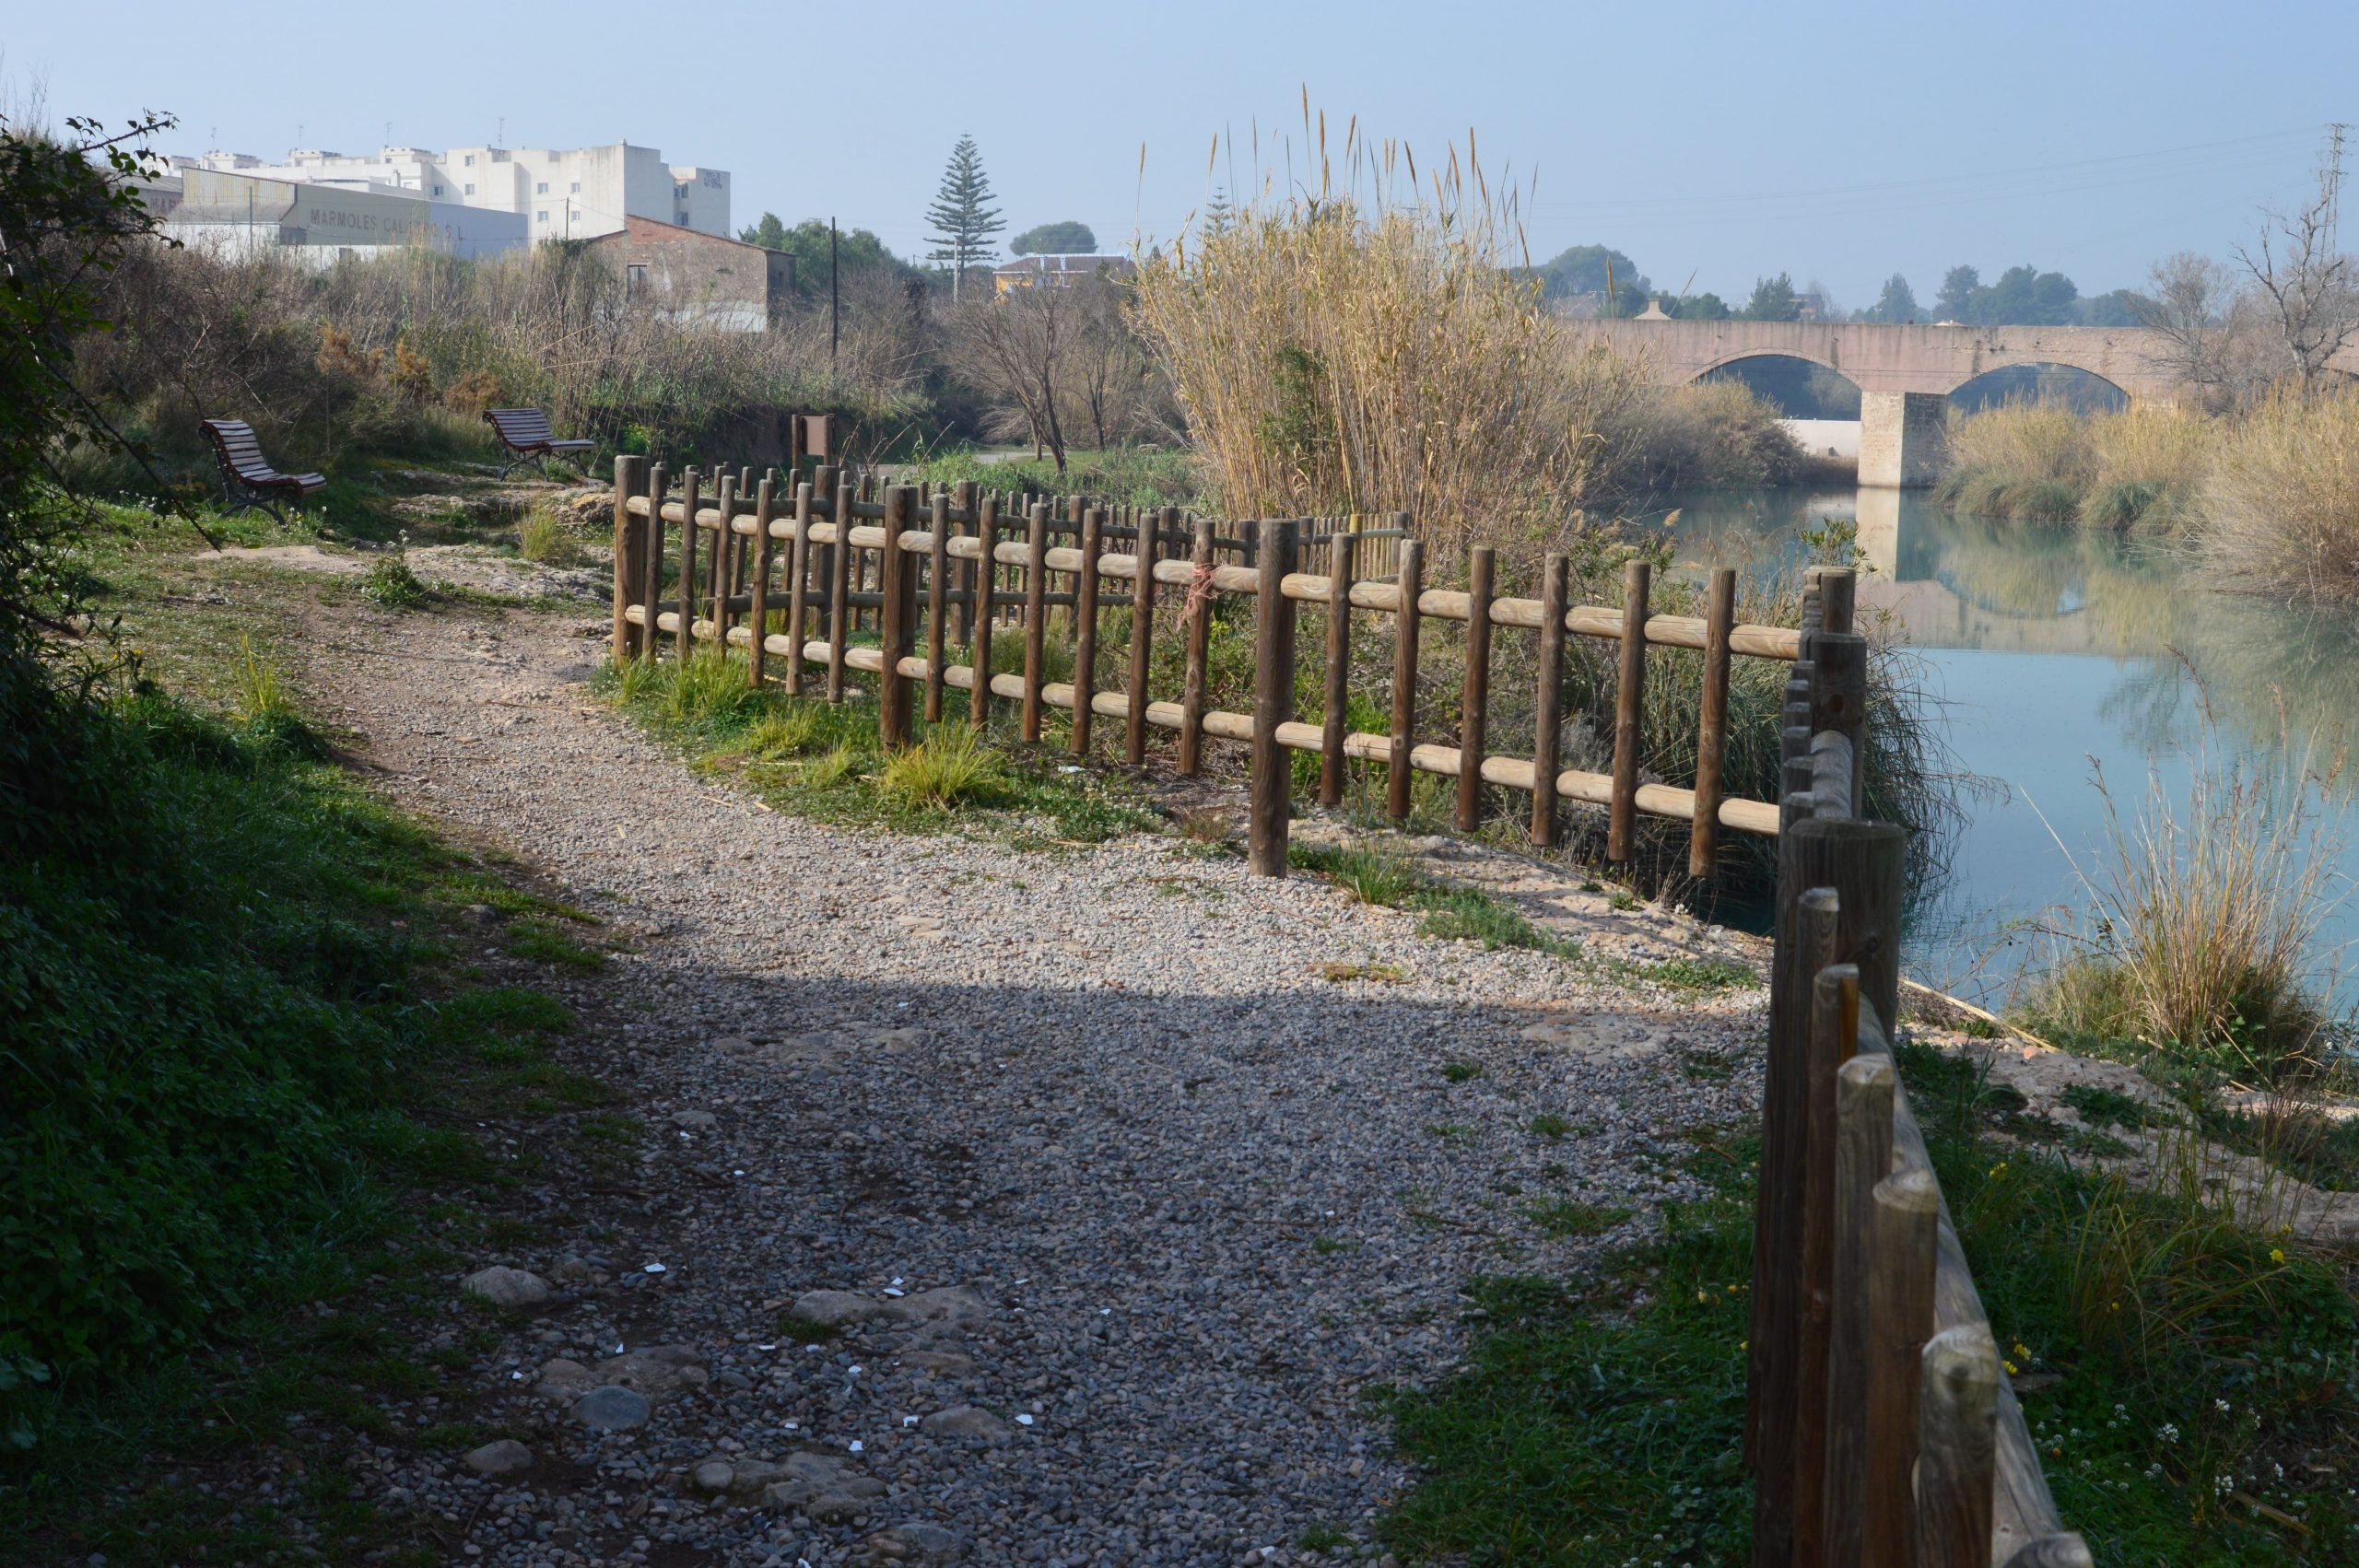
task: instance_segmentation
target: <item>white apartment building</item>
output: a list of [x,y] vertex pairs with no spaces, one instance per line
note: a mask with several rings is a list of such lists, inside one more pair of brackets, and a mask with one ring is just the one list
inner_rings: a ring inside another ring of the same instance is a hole
[[658,149],[620,143],[572,150],[461,146],[442,151],[406,146],[384,146],[373,157],[347,156],[315,148],[292,149],[284,164],[271,165],[246,154],[214,152],[194,159],[174,159],[175,165],[358,192],[396,192],[426,200],[521,215],[534,242],[589,239],[621,231],[632,216],[724,238],[730,234],[730,175],[723,170],[665,164]]

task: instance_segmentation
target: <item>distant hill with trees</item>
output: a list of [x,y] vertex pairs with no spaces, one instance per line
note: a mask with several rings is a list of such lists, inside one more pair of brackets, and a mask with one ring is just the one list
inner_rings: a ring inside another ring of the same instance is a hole
[[1014,237],[1009,242],[1009,252],[1017,256],[1042,254],[1097,254],[1098,242],[1090,226],[1079,221],[1068,220],[1039,225]]

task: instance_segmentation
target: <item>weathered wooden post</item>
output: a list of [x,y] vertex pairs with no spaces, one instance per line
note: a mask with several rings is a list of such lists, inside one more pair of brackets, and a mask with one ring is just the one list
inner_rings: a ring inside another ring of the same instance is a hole
[[645,522],[632,513],[630,502],[644,481],[646,459],[624,454],[616,459],[614,488],[614,594],[611,654],[617,664],[634,656],[645,642],[638,626],[628,620],[628,608],[633,604],[641,605],[643,616],[651,619],[653,605],[643,586],[645,565]]
[[1293,568],[1297,534],[1293,520],[1276,520],[1266,525],[1258,543],[1256,601],[1257,645],[1251,751],[1249,864],[1256,875],[1283,877],[1286,871],[1291,771],[1290,759],[1276,732],[1293,715],[1296,611],[1283,591],[1283,580]]
[[952,575],[948,549],[951,528],[948,493],[937,490],[930,499],[926,631],[927,664],[924,713],[927,723],[938,723],[942,719],[946,656],[947,615]]
[[1080,534],[1081,566],[1076,579],[1074,614],[1074,703],[1070,748],[1076,756],[1087,756],[1093,731],[1098,604],[1100,590],[1100,551],[1102,547],[1105,512],[1093,505],[1084,510]]
[[878,717],[880,744],[889,750],[907,746],[910,740],[911,691],[909,678],[900,669],[900,661],[911,651],[915,604],[913,560],[901,545],[917,501],[914,486],[898,486],[888,488],[884,495],[883,542],[878,577],[881,666],[879,675]]
[[1322,703],[1322,724],[1319,799],[1320,805],[1333,807],[1342,802],[1344,773],[1344,750],[1349,690],[1350,592],[1356,568],[1356,514],[1328,536],[1329,586],[1325,643],[1326,664]]
[[1711,874],[1716,856],[1719,811],[1724,790],[1727,717],[1731,673],[1731,635],[1734,622],[1736,572],[1725,567],[1714,572],[1708,593],[1694,818],[1691,825],[1690,876],[1700,880]]
[[790,595],[787,607],[786,636],[792,649],[784,678],[785,690],[790,696],[800,696],[804,692],[804,653],[812,555],[809,534],[813,521],[814,486],[806,481],[796,485],[786,579]]
[[973,603],[966,626],[973,680],[970,695],[970,725],[979,734],[988,730],[991,711],[994,622],[996,610],[997,566],[995,554],[999,536],[999,501],[995,494],[981,497],[977,509],[976,532],[980,555],[972,579]]
[[1456,796],[1456,825],[1461,831],[1472,833],[1481,826],[1482,769],[1486,741],[1487,693],[1491,644],[1491,610],[1495,583],[1495,548],[1479,544],[1470,551],[1464,673],[1461,690],[1460,762]]
[[736,494],[737,476],[724,468],[718,481],[716,496],[718,513],[713,547],[710,591],[712,638],[717,650],[726,652],[730,625],[729,601],[732,594],[736,540],[734,529],[734,509]]
[[832,544],[829,548],[828,654],[826,691],[827,702],[839,704],[844,701],[846,654],[851,628],[851,579],[855,563],[850,535],[853,520],[853,485],[847,472],[839,474],[830,512]]
[[772,565],[773,543],[770,531],[775,493],[775,477],[773,474],[760,479],[756,494],[755,528],[749,613],[752,633],[749,649],[749,684],[758,689],[764,678],[769,611],[769,585]]
[[1400,541],[1396,576],[1397,603],[1388,766],[1388,815],[1395,824],[1407,821],[1411,809],[1411,756],[1415,712],[1422,585],[1422,545],[1412,538]]
[[[1801,1194],[1801,1253],[1798,1275],[1794,1477],[1794,1560],[1816,1564],[1825,1561],[1827,1523],[1824,1513],[1827,1469],[1831,1337],[1836,1237],[1836,1181],[1838,1154],[1837,1074],[1855,1048],[1859,1028],[1859,976],[1851,965],[1837,964],[1820,968],[1813,978],[1806,1058],[1803,1180]],[[1832,930],[1820,938],[1831,948]]]
[[1125,762],[1133,767],[1144,765],[1152,649],[1157,586],[1155,571],[1160,554],[1162,531],[1177,514],[1174,508],[1143,510],[1138,517],[1131,622],[1124,744]]
[[1185,605],[1186,635],[1179,770],[1181,775],[1193,777],[1201,771],[1203,713],[1206,702],[1207,670],[1212,607],[1210,575],[1215,568],[1215,530],[1212,520],[1200,518],[1194,521],[1191,557],[1193,575]]
[[1561,714],[1566,656],[1569,561],[1564,554],[1551,553],[1545,559],[1542,587],[1533,759],[1534,783],[1529,837],[1533,845],[1544,850],[1557,842],[1557,775],[1561,759]]
[[1961,1324],[1937,1335],[1925,1348],[1920,1400],[1917,1491],[1919,1568],[1988,1568],[1990,1552],[1996,1457],[1996,1414],[2001,1368],[1988,1324]]
[[1888,1055],[1861,1053],[1844,1062],[1837,1073],[1832,1308],[1827,1340],[1827,1444],[1822,1515],[1828,1568],[1872,1568],[1862,1557],[1870,1451],[1879,1439],[1869,1416],[1870,1305],[1875,1240],[1875,1188],[1889,1172],[1895,1076]]
[[1624,601],[1619,652],[1607,860],[1624,863],[1635,856],[1635,800],[1643,735],[1646,632],[1651,580],[1651,564],[1639,559],[1626,563],[1624,577]]
[[698,554],[698,509],[699,472],[691,465],[683,474],[683,487],[680,580],[677,586],[676,620],[676,655],[684,666],[692,655],[696,582]]
[[1919,1165],[1886,1176],[1872,1190],[1872,1232],[1870,1246],[1864,1375],[1865,1429],[1870,1434],[1862,1480],[1860,1559],[1863,1568],[1911,1568],[1916,1562],[1917,1519],[1914,1487],[1923,1347],[1932,1332],[1940,1198],[1934,1176]]
[[1024,691],[1021,714],[1021,735],[1027,743],[1038,742],[1041,736],[1043,667],[1045,649],[1047,576],[1046,565],[1048,507],[1036,501],[1027,509],[1027,562],[1024,637]]

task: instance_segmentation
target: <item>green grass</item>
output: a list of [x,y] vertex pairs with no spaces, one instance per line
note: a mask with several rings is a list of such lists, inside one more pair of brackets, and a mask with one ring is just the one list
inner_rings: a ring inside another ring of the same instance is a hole
[[379,557],[362,576],[358,591],[363,599],[383,610],[406,611],[423,608],[434,599],[433,591],[414,573],[403,555],[395,554]]
[[1031,848],[1090,843],[1157,828],[1160,821],[1124,778],[1090,768],[1067,773],[1072,758],[1048,746],[1026,747],[999,729],[979,743],[966,721],[964,693],[947,692],[942,725],[917,724],[917,744],[889,756],[879,743],[873,699],[834,704],[788,696],[773,684],[753,689],[743,655],[701,649],[683,666],[669,658],[604,665],[597,687],[617,708],[709,771],[737,777],[776,808],[820,822],[922,833],[952,827],[995,836]]
[[1357,902],[1410,909],[1421,915],[1420,929],[1423,934],[1443,940],[1476,942],[1488,951],[1509,948],[1535,951],[1564,959],[1579,956],[1580,944],[1543,931],[1509,902],[1479,889],[1447,886],[1431,879],[1404,857],[1382,848],[1321,846],[1295,843],[1288,846],[1288,865],[1321,875]]
[[[2022,1371],[2058,1378],[2023,1401],[2065,1522],[2086,1537],[2098,1562],[2239,1565],[2342,1562],[2359,1548],[2350,1457],[2359,1446],[2359,1315],[2334,1259],[2087,1171],[1997,1135],[2013,1125],[2019,1109],[1967,1063],[1911,1046],[1900,1064],[2003,1353]],[[1615,1252],[1595,1274],[1567,1281],[1508,1277],[1478,1281],[1462,1370],[1426,1388],[1370,1390],[1420,1477],[1379,1522],[1381,1541],[1405,1558],[1617,1568],[1629,1562],[1715,1563],[1742,1561],[1748,1542],[1751,1484],[1740,1462],[1755,1144],[1700,1132],[1687,1168],[1711,1188],[1707,1199],[1661,1209],[1661,1235]],[[1562,1199],[1530,1203],[1525,1212],[1544,1229],[1600,1226],[1585,1207]],[[2236,1502],[2239,1491],[2303,1523],[2304,1535]],[[2083,1095],[2083,1115],[2129,1107]]]
[[1633,1211],[1625,1207],[1605,1206],[1560,1198],[1552,1198],[1526,1206],[1525,1214],[1543,1235],[1553,1239],[1582,1238],[1602,1235],[1631,1217]]
[[[611,1090],[560,1065],[551,1048],[576,1027],[566,1008],[532,989],[473,985],[452,954],[482,940],[466,904],[558,911],[395,813],[290,737],[302,720],[274,677],[245,669],[237,724],[208,719],[147,687],[94,707],[21,706],[15,807],[0,835],[0,1000],[12,1020],[0,1132],[1,1237],[12,1262],[0,1275],[0,1527],[35,1560],[102,1551],[116,1562],[287,1560],[293,1519],[306,1521],[329,1561],[437,1559],[429,1522],[350,1498],[353,1443],[451,1445],[492,1341],[466,1337],[429,1352],[454,1270],[517,1228],[489,1207],[542,1164],[541,1138],[499,1158],[468,1129],[486,1117],[513,1126],[610,1102]],[[186,1461],[202,1469],[266,1445],[299,1463],[306,1482],[267,1504],[231,1489],[211,1497],[139,1479]],[[451,1417],[438,1428],[405,1429],[374,1402],[440,1390]]]

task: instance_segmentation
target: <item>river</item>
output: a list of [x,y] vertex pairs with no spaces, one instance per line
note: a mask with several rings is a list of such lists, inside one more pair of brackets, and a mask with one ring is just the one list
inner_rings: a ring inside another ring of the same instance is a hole
[[[2005,1005],[2025,965],[2051,945],[2036,930],[2088,907],[2072,862],[2094,868],[2107,846],[2106,801],[2094,782],[2098,768],[2127,818],[2143,804],[2154,778],[2173,802],[2182,801],[2198,755],[2262,766],[2289,754],[2324,769],[2359,722],[2359,618],[2344,612],[2300,611],[2206,590],[2200,567],[2107,533],[1954,515],[1915,494],[1888,491],[1715,491],[1673,497],[1680,565],[1693,570],[1731,564],[1754,574],[1798,574],[1807,553],[1799,534],[1836,518],[1856,524],[1863,565],[1859,609],[1919,657],[1931,717],[1960,765],[1979,781],[1962,797],[1966,818],[1949,847],[1950,873],[1912,911],[1906,967],[1914,977],[1989,1006]],[[2359,867],[2359,805],[2346,778],[2326,812],[2341,893]],[[2359,907],[2345,905],[2331,914],[2318,939],[2327,963],[2359,939]],[[2359,1002],[2359,977],[2345,976],[2337,1000]]]

